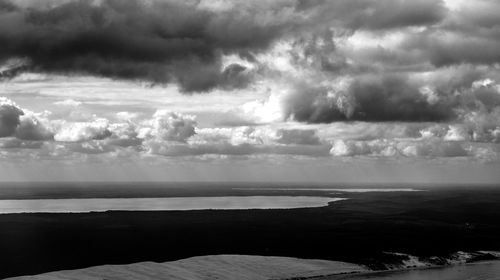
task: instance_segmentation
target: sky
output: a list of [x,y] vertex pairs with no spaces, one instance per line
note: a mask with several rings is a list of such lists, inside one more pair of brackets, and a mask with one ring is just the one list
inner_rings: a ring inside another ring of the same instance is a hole
[[221,181],[359,183],[439,183],[494,184],[500,182],[500,3],[495,0],[422,0],[331,0],[308,1],[304,0],[249,1],[239,0],[49,0],[0,0],[0,181]]

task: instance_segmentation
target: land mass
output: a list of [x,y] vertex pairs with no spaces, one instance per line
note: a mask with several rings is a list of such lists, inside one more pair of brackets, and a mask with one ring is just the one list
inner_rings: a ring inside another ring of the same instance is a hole
[[[110,264],[127,264],[146,261],[163,262],[199,256],[227,254],[292,257],[306,259],[321,259],[359,264],[374,270],[384,270],[405,262],[405,254],[438,263],[459,251],[470,252],[485,250],[500,251],[500,188],[467,188],[463,189],[439,189],[420,192],[348,193],[341,194],[349,200],[335,202],[325,207],[293,209],[249,210],[150,211],[115,211],[96,213],[55,213],[8,214],[0,215],[0,278],[27,275]],[[272,191],[278,195],[321,195],[314,191]],[[267,195],[263,190],[259,195]]]
[[215,255],[211,256],[203,256],[162,263],[144,262],[125,265],[105,265],[76,270],[71,270],[47,273],[34,276],[25,276],[10,278],[8,280],[77,280],[82,279],[93,280],[110,279],[133,280],[160,280],[164,279],[193,280],[211,279],[230,280],[238,279],[245,280],[290,279],[317,277],[366,271],[366,269],[358,265],[348,263],[320,260],[314,260],[280,257],[251,256],[243,255]]

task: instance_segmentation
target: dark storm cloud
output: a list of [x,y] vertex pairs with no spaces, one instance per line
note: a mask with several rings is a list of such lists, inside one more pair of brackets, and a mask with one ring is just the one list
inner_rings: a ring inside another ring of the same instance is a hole
[[478,68],[471,65],[462,65],[457,67],[449,67],[432,72],[424,82],[403,74],[378,74],[358,75],[345,89],[337,90],[324,86],[315,86],[305,83],[298,83],[293,86],[292,93],[284,98],[283,105],[286,117],[293,120],[311,123],[328,123],[338,121],[352,121],[384,122],[391,121],[418,122],[441,122],[452,121],[479,122],[483,130],[495,130],[499,120],[500,104],[500,87],[496,81],[500,74],[488,68]]
[[317,19],[332,22],[337,26],[341,26],[352,29],[360,29],[381,30],[412,26],[425,26],[437,23],[444,19],[446,15],[446,10],[442,1],[426,0],[421,1],[401,0],[388,0],[384,1],[366,0],[314,1],[301,0],[299,7],[306,9],[318,9]]
[[[351,1],[321,2],[317,6],[304,4],[304,9],[318,9],[319,14],[336,14],[328,22],[336,28],[327,31],[319,30],[305,39],[296,40],[296,45],[292,52],[293,63],[303,69],[315,69],[317,75],[302,82],[296,82],[290,94],[284,98],[283,107],[286,118],[309,123],[325,123],[350,120],[369,121],[402,121],[417,122],[461,120],[471,112],[493,112],[499,108],[499,88],[495,86],[477,88],[474,83],[490,79],[496,84],[500,81],[498,66],[500,62],[500,38],[499,25],[500,2],[486,0],[462,4],[458,7],[448,7],[441,1]],[[347,77],[350,81],[345,89],[340,90],[327,86],[337,81],[338,76]],[[354,42],[354,48],[349,45],[340,47],[335,43],[359,35]]]
[[352,22],[351,25],[358,28],[363,27],[367,29],[383,29],[410,26],[424,26],[436,23],[443,19],[446,11],[442,2],[433,0],[412,1],[410,0],[394,0],[392,1],[376,1],[376,3],[370,2],[369,6],[367,3],[362,13],[358,16],[357,21]]
[[419,90],[418,86],[409,81],[406,77],[399,75],[380,76],[376,75],[371,75],[366,77],[360,77],[348,87],[346,91],[335,97],[329,96],[328,89],[320,87],[309,87],[305,85],[298,85],[295,89],[295,93],[288,98],[285,102],[288,117],[298,121],[314,123],[327,123],[337,121],[353,120],[366,121],[404,121],[417,122],[450,120],[454,115],[454,102],[447,99],[442,99],[433,104],[429,103],[426,98]]
[[438,25],[432,26],[422,32],[409,37],[405,43],[404,48],[422,53],[423,59],[427,59],[433,63],[436,67],[455,65],[465,63],[489,65],[500,62],[500,31],[498,27],[500,26],[500,2],[487,0],[466,2],[460,7],[447,13],[447,17]]
[[494,35],[498,35],[500,31],[496,28],[500,23],[500,18],[497,16],[500,11],[500,2],[493,0],[482,0],[468,3],[464,6],[451,13],[443,25],[446,29],[471,35],[478,36],[483,36],[490,37]]
[[[81,72],[106,76],[133,79],[143,79],[155,82],[178,82],[185,91],[205,91],[220,85],[232,87],[244,86],[248,77],[241,77],[246,73],[236,65],[221,71],[220,57],[222,53],[242,53],[264,49],[276,38],[280,36],[294,24],[284,21],[259,23],[253,14],[255,7],[216,12],[196,7],[198,2],[188,1],[163,1],[105,0],[98,4],[88,1],[74,1],[51,8],[19,8],[4,0],[1,3],[0,26],[0,59],[15,57],[30,58],[34,70],[56,72]],[[269,18],[279,11],[267,11]]]
[[380,121],[389,121],[393,120],[410,121],[434,121],[447,120],[453,115],[446,103],[431,104],[427,101],[425,96],[420,93],[418,86],[399,76],[393,76],[383,77],[375,76],[360,80],[353,83],[349,89],[356,101],[357,108],[352,116],[353,119]]
[[[427,0],[423,1],[395,0],[380,1],[360,0],[351,1],[302,1],[303,9],[315,10],[314,17],[314,27],[327,26],[352,31],[367,30],[377,34],[388,34],[394,31],[402,31],[406,37],[403,41],[398,53],[385,53],[380,50],[372,53],[371,57],[378,56],[385,59],[382,64],[390,65],[396,62],[404,62],[408,65],[412,64],[412,59],[431,63],[437,67],[456,65],[466,63],[488,65],[500,62],[500,21],[500,2],[495,0],[484,0],[455,3],[460,5],[451,9],[442,1]],[[422,27],[421,31],[413,31],[405,29],[407,27]],[[338,36],[350,36],[349,32]]]
[[427,60],[437,67],[452,66],[467,63],[479,65],[489,65],[500,62],[500,33],[494,37],[486,37],[470,35],[460,32],[454,32],[444,29],[440,30],[434,30],[411,36],[404,43],[403,47],[410,51],[414,51],[420,54],[421,59]]
[[17,7],[7,0],[0,0],[0,13],[16,11]]
[[[486,71],[461,73],[462,65],[494,67],[500,61],[499,4],[495,1],[485,0],[454,10],[441,1],[425,0],[421,1],[399,0],[343,0],[211,1],[149,0],[53,1],[45,2],[26,0],[11,2],[0,0],[0,62],[14,58],[27,62],[18,67],[1,71],[0,76],[10,77],[29,67],[35,71],[63,73],[80,73],[117,78],[144,80],[154,83],[177,83],[183,92],[205,92],[215,88],[230,90],[248,87],[254,80],[267,78],[283,70],[267,69],[268,64],[259,60],[259,54],[266,52],[279,40],[291,43],[293,50],[289,53],[292,66],[313,77],[294,77],[294,88],[286,97],[283,104],[286,117],[303,122],[329,122],[347,120],[376,121],[446,121],[457,117],[457,111],[494,98],[496,89],[488,89],[482,94],[468,94],[474,81],[487,77]],[[339,42],[360,34],[374,36],[397,35],[392,45],[375,40],[351,49],[339,48]],[[344,91],[332,93],[326,85],[340,76],[347,77],[352,81]],[[222,57],[233,53],[254,66],[235,63],[227,65]],[[411,74],[430,72],[431,83],[413,81]],[[450,76],[440,79],[440,69],[459,69]],[[424,86],[430,86],[433,96],[421,91]],[[462,97],[454,96],[456,92],[466,92]]]
[[[203,9],[200,1],[144,1],[126,0],[80,1],[53,1],[43,4],[36,1],[14,1],[0,0],[0,59],[15,57],[30,58],[34,70],[65,73],[75,72],[130,79],[140,79],[156,82],[177,82],[183,91],[206,91],[215,87],[230,88],[245,87],[252,79],[252,73],[245,72],[236,65],[227,70],[221,69],[220,58],[222,53],[236,53],[244,57],[266,49],[274,40],[304,31],[311,32],[337,25],[347,29],[388,29],[397,27],[430,24],[442,19],[443,8],[439,1],[415,1],[392,0],[388,3],[370,0],[340,1],[305,1],[285,0],[270,3],[266,1],[244,2],[221,1],[223,9]],[[343,66],[329,63],[324,68]]]

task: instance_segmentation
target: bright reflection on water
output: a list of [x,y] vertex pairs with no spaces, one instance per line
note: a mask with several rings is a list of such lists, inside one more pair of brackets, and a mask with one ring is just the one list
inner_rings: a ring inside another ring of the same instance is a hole
[[42,212],[52,213],[65,212],[99,212],[113,210],[145,211],[178,210],[224,209],[273,209],[290,208],[319,207],[328,205],[329,202],[343,200],[343,198],[313,197],[308,196],[229,196],[225,197],[179,197],[157,198],[117,198],[73,199],[37,199],[15,200],[0,200],[0,214],[13,213],[19,213]]

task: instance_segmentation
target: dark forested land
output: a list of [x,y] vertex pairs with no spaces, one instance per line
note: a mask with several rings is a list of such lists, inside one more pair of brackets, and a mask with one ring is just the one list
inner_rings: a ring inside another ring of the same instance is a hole
[[[333,203],[326,207],[282,210],[206,210],[200,211],[114,212],[67,214],[0,214],[0,278],[11,276],[32,274],[65,269],[81,268],[96,265],[129,263],[143,261],[165,261],[201,255],[220,254],[242,254],[284,256],[325,259],[367,264],[373,267],[387,257],[383,252],[399,252],[422,256],[443,256],[457,251],[500,250],[500,188],[443,188],[420,192],[358,193],[335,195],[351,199]],[[301,192],[287,191],[286,195],[303,194],[318,195],[316,192]]]

